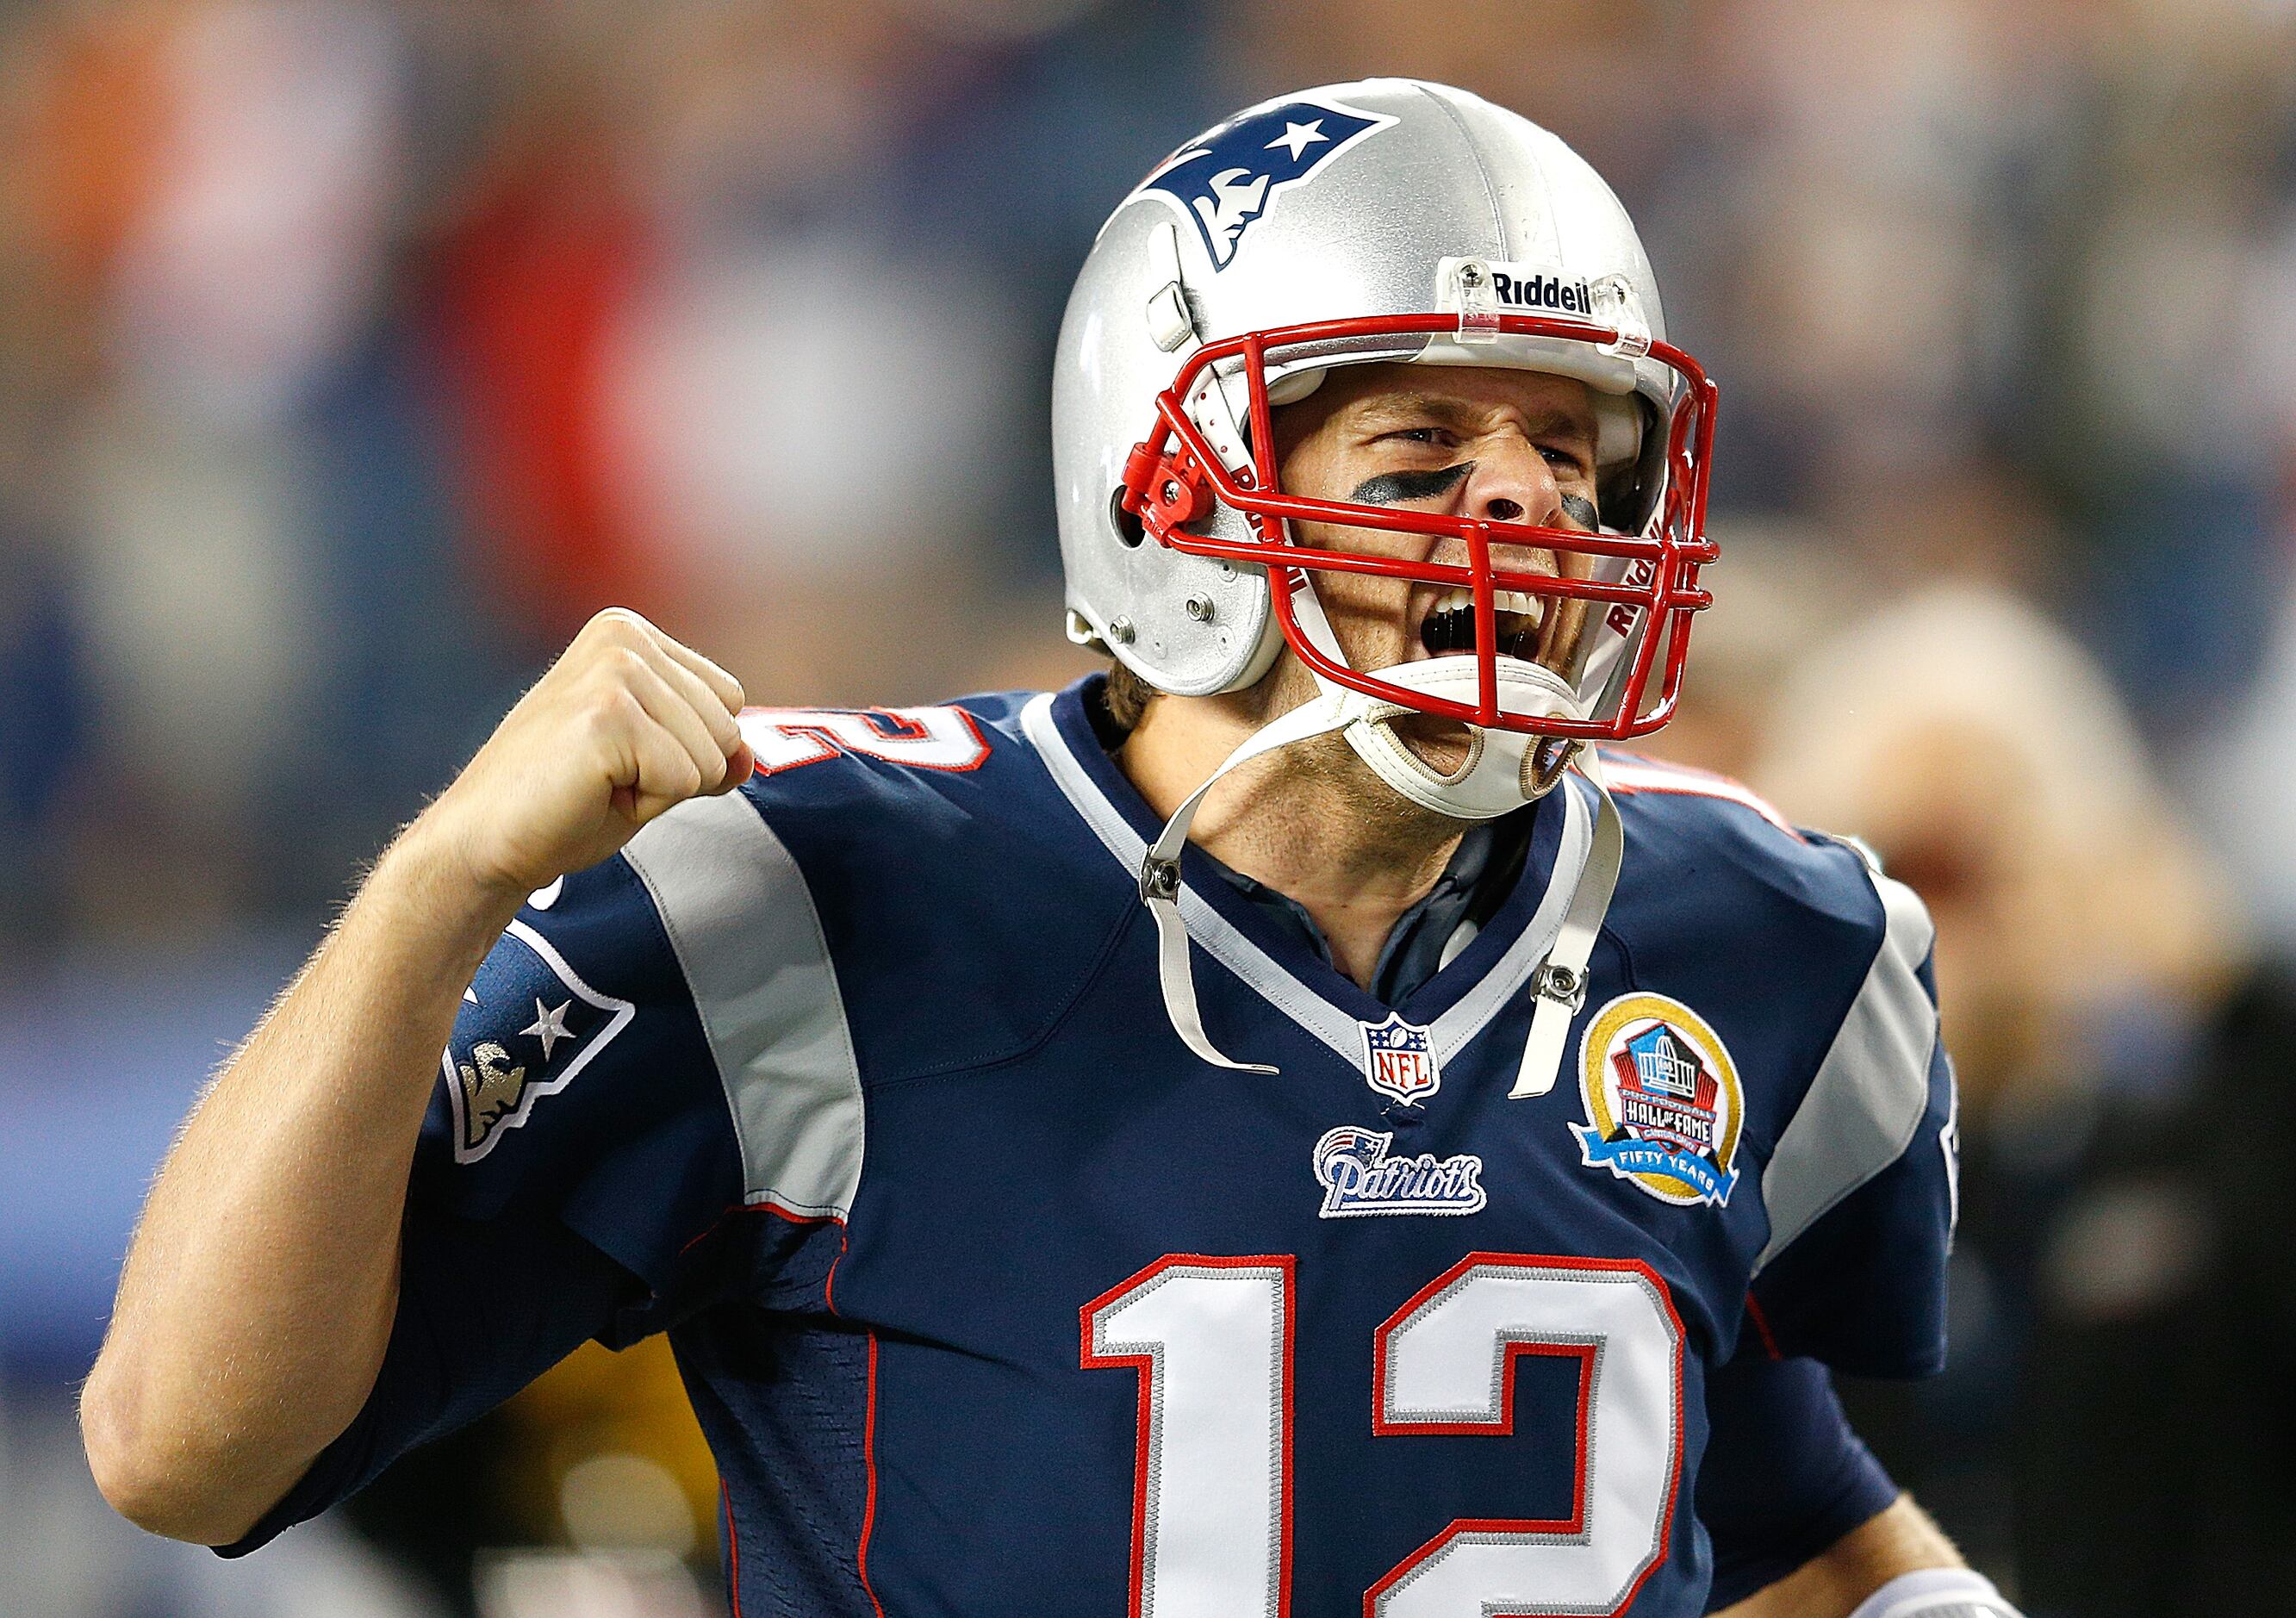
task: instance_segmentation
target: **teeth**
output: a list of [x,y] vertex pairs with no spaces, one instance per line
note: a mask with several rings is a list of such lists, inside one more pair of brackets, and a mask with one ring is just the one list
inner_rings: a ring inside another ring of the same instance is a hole
[[[1494,604],[1496,611],[1513,612],[1537,620],[1541,616],[1542,604],[1539,599],[1529,593],[1501,590],[1494,593]],[[1431,609],[1431,616],[1456,610],[1472,611],[1474,599],[1472,592],[1464,588],[1452,588],[1437,599]]]

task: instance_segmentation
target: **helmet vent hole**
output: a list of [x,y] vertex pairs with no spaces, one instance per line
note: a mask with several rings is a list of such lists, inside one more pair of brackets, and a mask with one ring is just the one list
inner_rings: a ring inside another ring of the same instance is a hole
[[1119,542],[1128,548],[1136,548],[1145,541],[1144,530],[1138,517],[1123,506],[1124,488],[1119,486],[1111,492],[1109,507],[1111,526]]

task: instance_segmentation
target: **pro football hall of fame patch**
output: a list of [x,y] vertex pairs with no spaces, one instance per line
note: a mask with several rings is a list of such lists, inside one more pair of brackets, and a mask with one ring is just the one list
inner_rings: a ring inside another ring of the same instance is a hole
[[1571,1126],[1586,1167],[1603,1169],[1664,1202],[1681,1206],[1726,1205],[1739,1176],[1734,1165],[1743,1113],[1742,1088],[1734,1062],[1719,1038],[1696,1013],[1678,1000],[1657,994],[1632,993],[1609,1002],[1592,1021],[1580,1047],[1581,1092],[1587,1122]]

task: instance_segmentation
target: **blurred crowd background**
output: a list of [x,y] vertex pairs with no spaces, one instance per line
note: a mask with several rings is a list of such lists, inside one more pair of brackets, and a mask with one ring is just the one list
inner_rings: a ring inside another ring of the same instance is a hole
[[1605,171],[1643,226],[1676,334],[1721,381],[1713,611],[1699,630],[1686,711],[1659,750],[1745,776],[1802,821],[1865,834],[1929,899],[1965,1102],[1951,1370],[1923,1387],[1844,1389],[1884,1459],[2037,1615],[2296,1611],[2296,1278],[2277,1134],[2296,1096],[2296,8],[2284,0],[0,0],[0,1612],[51,1617],[672,1618],[715,1612],[715,1484],[662,1353],[585,1351],[502,1414],[407,1463],[361,1500],[243,1564],[145,1538],[109,1515],[86,1480],[70,1417],[145,1178],[217,1052],[247,1028],[368,859],[593,609],[627,603],[733,667],[757,700],[860,705],[1066,679],[1046,444],[1050,352],[1065,289],[1105,210],[1178,140],[1246,100],[1373,71],[1447,78],[1550,124]]

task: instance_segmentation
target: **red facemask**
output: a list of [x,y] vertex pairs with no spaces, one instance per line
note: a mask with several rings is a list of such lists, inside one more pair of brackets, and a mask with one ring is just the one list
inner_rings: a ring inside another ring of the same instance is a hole
[[[1477,726],[1554,736],[1622,739],[1650,734],[1670,719],[1678,699],[1693,614],[1712,604],[1697,574],[1717,554],[1703,528],[1717,390],[1695,359],[1668,343],[1651,341],[1647,354],[1681,380],[1664,432],[1658,499],[1636,536],[1415,512],[1360,503],[1304,498],[1283,493],[1275,464],[1267,368],[1325,353],[1361,356],[1369,340],[1461,333],[1460,315],[1432,314],[1332,321],[1245,333],[1199,348],[1157,399],[1158,423],[1127,459],[1121,503],[1152,539],[1183,553],[1268,568],[1274,611],[1285,642],[1308,668],[1330,681],[1398,706]],[[1479,694],[1472,704],[1424,694],[1348,668],[1303,631],[1292,598],[1294,585],[1319,571],[1350,572],[1472,591]],[[1547,613],[1566,601],[1595,603],[1603,615],[1582,630],[1582,643],[1612,633],[1624,642],[1625,668],[1609,674],[1598,717],[1583,719],[1511,713],[1501,707],[1495,614],[1499,590],[1543,597]],[[1250,464],[1231,473],[1184,403],[1211,379],[1210,367],[1238,359],[1248,389]],[[1468,553],[1466,564],[1406,560],[1295,545],[1285,525],[1292,520],[1459,539]],[[1567,319],[1508,315],[1479,319],[1476,332],[1605,345],[1619,341],[1614,330]],[[1491,549],[1503,545],[1590,559],[1589,579],[1495,569]],[[1258,537],[1239,541],[1187,531],[1220,503],[1245,514]]]

